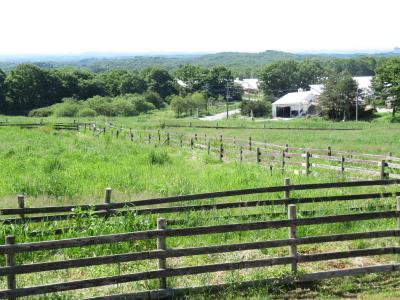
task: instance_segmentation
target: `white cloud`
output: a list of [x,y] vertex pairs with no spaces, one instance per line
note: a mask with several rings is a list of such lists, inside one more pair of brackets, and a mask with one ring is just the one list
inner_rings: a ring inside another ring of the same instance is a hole
[[226,51],[261,51],[272,49],[293,51],[314,50],[389,49],[400,44],[397,16],[400,6],[400,1],[396,0],[324,0],[147,0],[0,0],[0,53],[18,54],[31,53],[120,52],[185,52]]

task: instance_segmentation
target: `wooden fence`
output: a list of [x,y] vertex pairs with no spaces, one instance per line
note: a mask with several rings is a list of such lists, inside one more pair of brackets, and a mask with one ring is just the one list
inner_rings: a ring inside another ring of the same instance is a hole
[[313,127],[315,128],[307,127],[288,127],[290,126],[284,127],[267,127],[265,123],[263,123],[262,127],[244,126],[243,125],[239,126],[219,125],[218,121],[215,125],[193,124],[190,121],[188,125],[172,124],[168,124],[164,122],[159,126],[162,128],[190,128],[213,129],[229,129],[258,130],[266,129],[267,130],[289,130],[312,131],[361,131],[365,129],[361,128],[335,128]]
[[[112,188],[105,189],[104,203],[93,205],[73,205],[38,207],[27,207],[24,196],[19,194],[16,202],[19,208],[6,208],[0,209],[0,222],[5,225],[68,220],[78,215],[79,217],[91,216],[106,217],[131,215],[133,213],[137,215],[181,213],[192,211],[223,210],[227,209],[259,207],[266,206],[287,206],[293,204],[299,204],[342,202],[360,200],[376,200],[375,209],[380,207],[386,209],[392,207],[382,206],[378,200],[400,196],[397,185],[400,184],[400,179],[378,180],[304,184],[292,185],[287,177],[282,186],[275,186],[215,192],[157,198],[120,202],[111,202]],[[337,195],[310,197],[293,197],[291,193],[297,191],[310,191],[332,189],[338,191]],[[385,187],[393,186],[392,191],[383,191],[370,193],[342,194],[345,188],[370,187],[375,188],[380,186]],[[259,200],[236,199],[228,200],[233,197],[254,195],[267,196],[274,193],[282,193],[280,199],[267,199]],[[313,215],[319,211],[300,211],[304,214]],[[269,213],[275,217],[282,213]],[[353,211],[360,211],[356,206]],[[208,200],[214,200],[209,204]],[[203,199],[207,203],[202,203]],[[241,215],[237,217],[245,217]]]
[[29,129],[43,127],[50,127],[56,130],[79,130],[79,125],[83,126],[86,124],[84,123],[80,123],[80,124],[74,121],[74,123],[62,123],[58,122],[52,123],[47,123],[42,121],[38,123],[32,123],[12,122],[0,122],[0,127],[17,127],[25,129]]
[[98,135],[108,132],[117,138],[123,137],[133,142],[184,147],[206,151],[211,156],[221,161],[242,163],[247,162],[256,163],[265,167],[270,171],[276,169],[284,171],[290,168],[299,173],[309,174],[318,170],[330,170],[343,175],[348,173],[353,176],[384,179],[389,178],[400,178],[400,157],[394,157],[391,152],[386,155],[361,153],[337,150],[329,146],[325,149],[292,147],[288,144],[282,145],[257,141],[250,137],[246,139],[240,139],[233,137],[213,137],[196,133],[190,136],[179,133],[173,133],[157,130],[136,130],[117,127],[111,125],[107,128],[92,127]]
[[[168,278],[182,276],[284,265],[289,265],[293,275],[280,278],[265,278],[260,280],[240,282],[233,286],[240,288],[287,283],[311,281],[344,276],[362,275],[371,273],[400,271],[400,264],[396,263],[318,272],[307,274],[297,274],[297,269],[300,264],[338,259],[399,254],[400,247],[396,246],[371,248],[310,254],[303,254],[297,250],[298,245],[317,244],[393,237],[400,238],[400,198],[397,198],[396,210],[306,218],[297,218],[296,207],[293,203],[288,206],[288,218],[279,220],[197,227],[167,228],[168,220],[158,219],[158,229],[109,235],[23,243],[17,243],[14,236],[7,236],[5,245],[0,245],[0,255],[5,255],[6,266],[0,266],[0,276],[7,276],[7,290],[0,290],[0,298],[14,299],[20,297],[90,288],[153,279],[159,279],[159,289],[147,291],[135,291],[129,294],[98,297],[91,299],[155,299],[199,292],[216,292],[227,288],[228,284],[192,287],[177,287],[169,285]],[[109,264],[138,261],[158,259],[158,269],[126,274],[24,287],[18,285],[17,275]],[[28,253],[36,251],[48,251],[76,247],[84,247],[105,244],[112,244],[130,241],[150,240],[157,239],[157,248],[153,250],[67,260],[21,264],[16,264],[16,256],[21,253]],[[186,248],[168,248],[168,237],[188,237],[227,233],[263,230],[289,228],[287,239],[256,241],[232,244],[223,244]],[[289,247],[289,256],[265,257],[254,260],[246,260],[193,266],[171,267],[168,263],[168,258],[177,258],[189,256],[271,248]],[[296,233],[297,226],[304,226],[373,220],[380,220],[389,218],[397,218],[397,227],[387,230],[299,237]],[[221,192],[225,195],[240,194],[266,191],[262,189]],[[192,198],[204,197],[192,195]],[[166,202],[159,200],[153,202]],[[282,187],[276,190],[282,191]],[[175,198],[178,202],[181,198]]]

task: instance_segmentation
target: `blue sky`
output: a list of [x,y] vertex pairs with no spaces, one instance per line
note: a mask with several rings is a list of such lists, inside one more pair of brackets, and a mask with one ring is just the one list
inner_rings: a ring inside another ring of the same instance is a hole
[[372,50],[391,49],[396,46],[400,46],[399,22],[400,0],[394,0],[260,0],[66,0],[0,0],[0,54],[70,54],[86,52],[201,52],[244,51],[257,52],[269,49],[289,51],[321,51]]

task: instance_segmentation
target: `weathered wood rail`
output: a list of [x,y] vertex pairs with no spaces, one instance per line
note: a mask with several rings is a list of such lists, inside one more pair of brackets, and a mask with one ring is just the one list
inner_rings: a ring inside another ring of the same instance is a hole
[[[167,228],[168,220],[158,219],[158,229],[108,235],[24,243],[18,243],[13,236],[7,236],[5,245],[0,245],[0,255],[6,255],[6,266],[0,266],[0,276],[7,276],[7,290],[0,290],[0,298],[14,299],[20,297],[90,288],[153,279],[159,279],[159,289],[150,291],[135,291],[129,294],[98,297],[94,299],[155,299],[162,297],[175,296],[189,292],[215,292],[229,285],[223,284],[209,286],[189,287],[170,286],[167,279],[171,277],[284,265],[290,265],[293,275],[282,278],[266,278],[261,280],[238,283],[234,285],[241,288],[263,284],[273,284],[289,282],[294,279],[294,282],[312,281],[343,276],[361,275],[371,273],[400,271],[400,264],[394,263],[382,265],[326,271],[297,275],[298,266],[302,264],[337,259],[400,254],[400,246],[392,246],[310,254],[303,254],[298,250],[298,246],[309,244],[316,244],[371,239],[400,237],[400,198],[398,196],[396,210],[306,218],[296,218],[296,206],[292,204],[288,206],[288,219],[257,222],[181,228]],[[18,286],[17,275],[74,268],[80,268],[100,265],[139,261],[143,260],[158,260],[159,265],[158,269],[118,275],[24,287]],[[130,241],[148,240],[157,239],[157,249],[146,251],[55,261],[16,264],[16,255],[37,251],[57,250],[74,247],[82,247],[105,244],[112,244]],[[289,228],[288,239],[256,241],[232,244],[223,244],[185,248],[168,248],[167,239],[173,237],[188,237],[237,232],[254,231],[281,228]],[[247,250],[254,250],[289,246],[289,255],[277,257],[264,256],[258,259],[191,266],[170,267],[167,259],[206,254],[216,254]],[[299,237],[296,233],[297,226],[305,226],[371,220],[381,220],[390,218],[397,218],[397,228],[387,230]]]
[[[18,224],[67,220],[79,215],[80,217],[91,216],[105,217],[124,216],[134,213],[135,215],[180,213],[184,212],[256,207],[265,206],[285,206],[296,204],[339,202],[374,199],[378,200],[400,196],[400,190],[397,190],[400,179],[355,181],[343,182],[300,184],[295,185],[291,184],[289,179],[285,179],[284,185],[215,192],[147,199],[121,202],[112,202],[111,195],[111,188],[105,189],[104,203],[93,205],[73,205],[38,207],[26,207],[25,198],[21,194],[17,198],[18,208],[0,208],[0,221],[4,224]],[[294,197],[289,194],[295,191],[310,191],[323,189],[340,189],[338,195],[310,197]],[[393,186],[393,190],[368,193],[342,195],[343,189],[358,187],[380,187],[386,187]],[[267,196],[275,193],[282,193],[281,198],[256,200],[237,199],[229,200],[231,197],[253,195]],[[215,203],[202,203],[200,201],[214,199]]]
[[83,126],[86,124],[84,123],[79,123],[75,122],[71,123],[51,122],[28,123],[19,122],[0,122],[0,127],[17,127],[25,129],[30,129],[42,127],[50,127],[56,130],[79,130],[79,125]]

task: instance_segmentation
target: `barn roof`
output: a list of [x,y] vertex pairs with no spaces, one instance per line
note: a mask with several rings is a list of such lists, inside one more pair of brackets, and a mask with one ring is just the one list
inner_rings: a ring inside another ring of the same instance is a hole
[[289,93],[285,95],[281,98],[274,102],[273,105],[282,106],[296,104],[303,103],[307,103],[311,102],[315,95],[312,92],[308,91],[304,91],[302,92],[295,92]]

